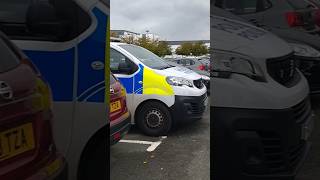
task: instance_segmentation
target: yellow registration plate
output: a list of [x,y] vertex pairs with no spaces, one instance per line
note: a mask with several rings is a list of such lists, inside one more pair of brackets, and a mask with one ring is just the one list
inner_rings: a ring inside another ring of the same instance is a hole
[[0,162],[7,159],[11,158],[20,154],[31,150],[35,148],[34,135],[32,124],[33,123],[29,123],[24,125],[14,128],[1,132],[0,133]]
[[119,100],[118,101],[112,102],[110,105],[110,112],[114,112],[120,110],[121,108],[121,104]]

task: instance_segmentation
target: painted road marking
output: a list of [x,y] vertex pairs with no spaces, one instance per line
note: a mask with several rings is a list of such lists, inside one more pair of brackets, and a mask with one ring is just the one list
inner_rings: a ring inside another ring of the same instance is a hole
[[[152,152],[162,143],[161,139],[160,141],[153,142],[149,141],[131,140],[125,140],[123,139],[118,142],[125,143],[130,143],[137,144],[150,145],[147,149],[146,151],[148,152]],[[162,139],[165,139],[166,137],[167,136],[163,136]]]

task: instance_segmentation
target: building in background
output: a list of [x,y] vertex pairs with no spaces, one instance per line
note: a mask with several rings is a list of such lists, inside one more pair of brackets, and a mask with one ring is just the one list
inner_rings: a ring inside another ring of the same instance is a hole
[[170,47],[173,55],[175,55],[176,49],[181,45],[184,43],[196,43],[201,42],[205,44],[209,49],[210,45],[210,40],[194,40],[176,41],[170,41],[166,40],[158,35],[153,33],[149,33],[151,32],[147,30],[146,33],[138,33],[126,30],[111,30],[111,37],[112,37],[119,40],[124,38],[127,39],[129,38],[133,40],[134,41],[140,39],[138,38],[146,37],[154,41],[162,41],[168,43],[168,44]]

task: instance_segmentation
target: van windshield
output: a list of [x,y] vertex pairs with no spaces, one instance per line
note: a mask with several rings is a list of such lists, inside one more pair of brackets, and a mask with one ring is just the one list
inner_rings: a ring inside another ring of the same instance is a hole
[[168,64],[167,62],[148,50],[138,46],[128,44],[118,45],[130,53],[138,59],[144,64],[149,67],[153,69],[163,70],[174,66]]

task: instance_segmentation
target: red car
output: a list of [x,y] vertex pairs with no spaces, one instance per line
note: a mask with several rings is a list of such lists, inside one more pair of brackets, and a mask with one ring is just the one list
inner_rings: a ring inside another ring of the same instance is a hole
[[52,117],[51,106],[51,93],[49,87],[41,76],[38,71],[28,58],[7,39],[4,34],[0,32],[0,53],[1,57],[0,66],[0,180],[24,180],[22,179],[32,180],[57,179],[62,180],[67,178],[67,166],[63,157],[57,153],[53,139],[51,129],[51,121]]
[[118,80],[111,73],[110,75],[110,127],[110,144],[113,145],[115,144],[129,131],[131,123],[131,117],[127,107],[126,100],[126,92],[125,90]]
[[320,26],[320,1],[318,0],[303,0],[306,1],[308,3],[310,8],[314,9],[313,16],[313,18],[318,26]]

